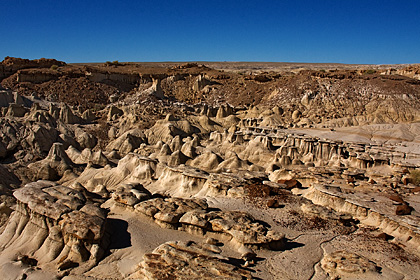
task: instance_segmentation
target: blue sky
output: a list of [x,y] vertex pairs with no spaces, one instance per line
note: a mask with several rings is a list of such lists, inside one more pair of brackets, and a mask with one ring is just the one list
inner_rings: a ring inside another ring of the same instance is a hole
[[364,63],[375,64],[420,63],[420,1],[326,0],[266,1],[262,0],[224,1],[215,0],[199,1],[179,1],[69,0],[34,1],[30,0],[0,0],[0,60],[7,55],[32,59],[41,57],[54,58],[68,62],[138,61],[259,61]]

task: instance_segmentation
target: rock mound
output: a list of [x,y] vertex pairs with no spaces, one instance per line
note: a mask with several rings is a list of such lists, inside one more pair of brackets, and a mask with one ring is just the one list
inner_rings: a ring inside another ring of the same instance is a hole
[[46,181],[40,181],[28,184],[24,187],[14,192],[17,202],[17,209],[13,212],[7,225],[0,238],[0,246],[5,250],[19,251],[33,257],[41,263],[46,264],[51,262],[59,269],[65,269],[69,266],[81,266],[88,268],[96,264],[103,255],[107,240],[104,237],[106,221],[106,211],[93,204],[89,204],[82,192]]
[[250,272],[227,262],[228,258],[221,256],[219,248],[206,244],[199,244],[192,241],[187,242],[173,241],[158,246],[151,254],[144,254],[144,260],[140,266],[139,277],[143,279],[155,280],[162,279],[204,279],[208,280],[219,279],[252,279]]

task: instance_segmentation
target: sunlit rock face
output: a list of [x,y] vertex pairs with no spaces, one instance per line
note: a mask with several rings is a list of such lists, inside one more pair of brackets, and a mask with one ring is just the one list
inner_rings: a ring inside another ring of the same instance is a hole
[[54,263],[59,270],[67,266],[83,266],[87,268],[96,264],[102,258],[108,242],[104,236],[107,212],[96,205],[88,202],[83,193],[73,189],[47,181],[38,181],[27,185],[18,190],[13,194],[17,201],[17,206],[0,238],[1,246],[5,252],[17,251],[21,254],[32,255],[41,263]]

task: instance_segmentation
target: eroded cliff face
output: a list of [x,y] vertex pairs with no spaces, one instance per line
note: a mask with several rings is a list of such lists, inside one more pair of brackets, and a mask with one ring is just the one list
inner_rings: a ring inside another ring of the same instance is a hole
[[12,57],[5,57],[3,61],[1,62],[0,67],[0,78],[1,80],[15,73],[20,69],[35,68],[50,68],[54,65],[59,66],[63,66],[67,63],[53,59],[46,59],[44,58],[32,60]]
[[387,75],[391,74],[395,74],[412,78],[416,79],[420,79],[420,66],[418,65],[411,65],[401,69],[397,69],[393,68],[387,70],[381,73]]

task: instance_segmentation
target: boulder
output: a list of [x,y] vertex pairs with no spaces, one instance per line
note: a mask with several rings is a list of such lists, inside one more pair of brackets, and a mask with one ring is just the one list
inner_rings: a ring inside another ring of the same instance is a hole
[[[11,216],[7,225],[0,237],[0,245],[4,251],[13,250],[21,244],[27,244],[19,249],[21,254],[31,255],[37,260],[43,263],[53,263],[59,268],[69,261],[81,266],[89,267],[96,264],[103,255],[106,243],[105,239],[106,211],[93,204],[89,204],[85,196],[77,190],[45,181],[39,181],[26,185],[13,193],[18,202],[16,210]],[[19,230],[15,229],[19,223]]]
[[158,246],[151,254],[144,254],[143,261],[140,265],[137,277],[141,279],[157,280],[160,279],[202,279],[206,280],[223,279],[230,279],[234,280],[251,279],[251,273],[246,270],[229,263],[227,258],[220,254],[220,249],[213,245],[197,243],[190,241],[185,242],[179,241],[170,241]]
[[75,132],[75,140],[79,143],[80,147],[84,149],[85,148],[93,149],[96,145],[98,141],[96,137],[86,132],[81,129],[76,129]]
[[328,273],[332,279],[380,279],[379,267],[373,262],[362,256],[344,250],[342,251],[336,251],[330,254],[325,255],[321,261],[321,265],[322,269]]
[[193,199],[171,198],[156,198],[142,202],[135,206],[136,211],[153,218],[158,221],[164,223],[158,223],[161,225],[172,224],[177,226],[180,219],[185,213],[194,210],[202,210],[207,209],[207,204],[205,200],[199,199]]
[[152,196],[150,192],[141,185],[139,184],[122,184],[121,186],[117,187],[113,193],[112,194],[112,199],[118,203],[119,203],[126,206],[132,207],[142,201],[148,200],[151,196]]
[[54,143],[51,148],[46,158],[42,160],[32,163],[28,165],[28,169],[31,171],[33,180],[57,180],[64,175],[65,171],[70,170],[75,167],[75,165],[65,152],[63,144],[59,143]]
[[265,247],[273,249],[281,249],[285,243],[284,235],[270,230],[247,213],[238,211],[208,211],[208,207],[205,200],[199,199],[171,198],[155,198],[140,203],[135,206],[136,211],[152,218],[160,225],[168,228],[185,230],[191,232],[203,234],[208,231],[225,234],[231,236],[236,243],[248,246]]

